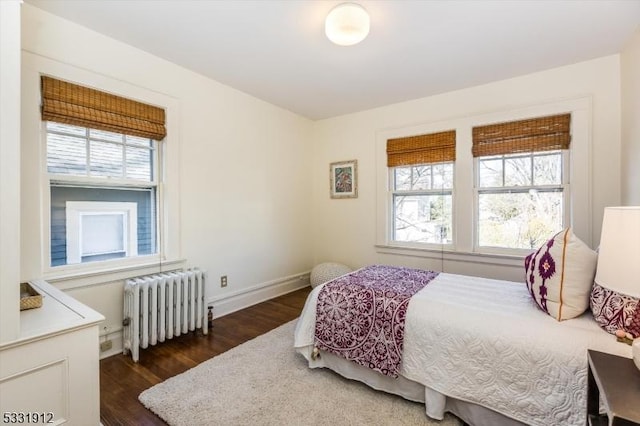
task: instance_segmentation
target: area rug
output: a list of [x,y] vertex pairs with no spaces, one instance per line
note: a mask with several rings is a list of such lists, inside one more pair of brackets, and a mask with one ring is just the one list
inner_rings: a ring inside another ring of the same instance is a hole
[[425,425],[457,426],[461,424],[457,419],[449,415],[439,422],[426,417],[424,405],[405,400],[397,396],[375,391],[358,382],[345,379],[327,369],[309,369],[303,357],[295,352],[293,346],[294,320],[205,362],[177,376],[171,378],[141,393],[139,399],[144,405],[172,426],[225,425]]

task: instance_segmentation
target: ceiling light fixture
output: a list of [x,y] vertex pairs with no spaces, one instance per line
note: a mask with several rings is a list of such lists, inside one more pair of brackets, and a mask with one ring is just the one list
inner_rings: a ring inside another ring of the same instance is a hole
[[369,32],[370,26],[370,18],[368,13],[361,5],[354,3],[342,3],[332,9],[325,19],[325,32],[330,41],[338,45],[345,46],[355,45],[365,39]]

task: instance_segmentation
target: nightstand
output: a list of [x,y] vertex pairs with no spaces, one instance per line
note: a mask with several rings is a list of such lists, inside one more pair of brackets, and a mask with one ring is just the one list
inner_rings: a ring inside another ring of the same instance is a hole
[[[588,380],[587,403],[587,425],[600,425],[619,426],[640,425],[640,371],[634,364],[633,360],[588,349]],[[601,395],[606,411],[606,417],[599,415],[599,399]]]

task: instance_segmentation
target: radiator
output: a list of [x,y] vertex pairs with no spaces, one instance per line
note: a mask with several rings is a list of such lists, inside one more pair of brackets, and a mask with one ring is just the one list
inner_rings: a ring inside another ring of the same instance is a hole
[[197,269],[192,270],[162,273],[126,280],[124,292],[123,354],[130,352],[134,362],[139,360],[139,350],[193,330],[201,328],[205,335],[208,331],[206,300],[206,273]]

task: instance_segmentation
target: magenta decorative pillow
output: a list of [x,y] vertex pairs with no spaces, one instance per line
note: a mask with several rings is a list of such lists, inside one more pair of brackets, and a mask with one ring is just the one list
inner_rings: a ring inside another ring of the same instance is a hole
[[599,325],[608,332],[613,334],[620,329],[632,334],[634,338],[640,337],[640,299],[620,293],[614,290],[608,289],[594,282],[590,300],[590,305],[594,318]]
[[589,306],[589,300],[597,263],[597,254],[573,234],[570,227],[557,234],[538,249],[525,258],[525,279],[527,287],[536,304],[545,312],[559,321],[573,318],[582,314]]

